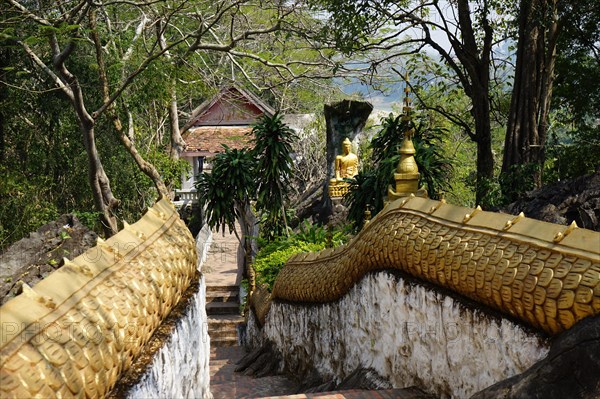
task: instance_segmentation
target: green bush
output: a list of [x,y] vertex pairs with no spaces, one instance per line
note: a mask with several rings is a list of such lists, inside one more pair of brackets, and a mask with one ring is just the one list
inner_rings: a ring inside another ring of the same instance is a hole
[[51,179],[44,177],[28,177],[16,171],[14,172],[0,166],[0,173],[3,177],[0,180],[0,252],[11,244],[26,236],[31,232],[36,230],[43,225],[57,218],[60,212],[52,201],[50,193],[52,184]]
[[275,250],[269,245],[260,251],[254,264],[257,275],[257,284],[267,284],[270,292],[272,290],[275,279],[289,258],[295,254],[305,252],[316,252],[325,249],[325,243],[317,244],[300,241],[294,242],[294,244]]
[[255,260],[254,266],[256,273],[257,284],[267,284],[269,290],[272,290],[274,282],[280,271],[291,256],[298,253],[307,252],[317,252],[329,247],[334,247],[346,243],[350,237],[347,230],[329,230],[317,225],[312,225],[305,221],[300,227],[300,231],[289,236],[280,236],[271,241],[262,240],[261,248]]

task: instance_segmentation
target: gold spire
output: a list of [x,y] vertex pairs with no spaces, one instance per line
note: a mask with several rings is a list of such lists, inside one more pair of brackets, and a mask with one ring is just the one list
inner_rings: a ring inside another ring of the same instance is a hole
[[409,78],[408,71],[405,75],[405,79],[406,85],[404,90],[405,94],[405,97],[403,101],[403,120],[410,120],[412,112],[411,99],[409,96],[410,92],[411,92],[409,84]]
[[419,190],[419,183],[420,173],[414,155],[416,151],[412,141],[414,134],[414,130],[412,122],[412,111],[411,100],[409,96],[410,90],[407,73],[405,76],[406,84],[405,91],[405,97],[403,101],[403,113],[402,120],[407,124],[404,134],[404,138],[400,150],[401,158],[394,174],[395,184],[395,189],[390,186],[388,189],[388,201],[414,194],[418,196],[428,196],[425,190]]

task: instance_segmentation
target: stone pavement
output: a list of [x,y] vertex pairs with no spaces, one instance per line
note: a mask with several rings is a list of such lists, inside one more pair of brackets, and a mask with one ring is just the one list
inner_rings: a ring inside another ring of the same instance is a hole
[[[377,391],[355,390],[336,392],[296,394],[299,385],[282,375],[254,378],[234,371],[237,363],[246,353],[243,347],[237,346],[217,346],[219,338],[211,335],[210,372],[210,388],[214,399],[268,398],[273,399],[285,398],[292,399],[303,399],[307,398],[322,399],[360,399],[373,398],[388,399],[392,398],[411,399],[422,398],[422,396],[415,396],[408,390],[397,390]],[[207,296],[211,289],[221,291],[227,288],[235,287],[239,289],[240,277],[238,273],[237,258],[238,238],[233,234],[223,234],[219,232],[213,232],[213,242],[202,270],[207,286]],[[227,319],[237,316],[227,315],[211,315],[209,319],[209,324],[218,318]]]
[[213,231],[212,237],[213,241],[208,252],[207,258],[202,268],[202,272],[205,278],[207,286],[226,286],[235,285],[239,286],[240,278],[238,274],[237,259],[237,253],[239,242],[235,234],[229,234],[227,231],[224,236],[221,232]]
[[[213,345],[217,342],[217,336],[211,336],[210,373],[210,386],[214,399],[228,399],[253,398],[277,395],[284,395],[296,392],[296,385],[283,376],[273,376],[261,378],[253,378],[234,371],[236,367],[235,363],[247,353],[241,346],[226,347]],[[212,288],[217,289],[234,286],[239,288],[240,278],[238,273],[237,260],[238,238],[233,234],[223,234],[219,232],[213,232],[213,241],[203,268],[208,293]],[[209,321],[218,318],[231,318],[232,316],[222,315],[224,316],[212,315]],[[243,320],[240,316],[239,321]]]
[[235,347],[225,347],[211,348],[211,354],[209,362],[210,366],[210,386],[214,399],[227,399],[258,398],[276,395],[286,395],[296,393],[296,384],[289,380],[284,376],[272,376],[260,378],[255,378],[238,373],[234,371],[236,367],[235,363],[243,357],[246,353],[243,348],[237,346]]

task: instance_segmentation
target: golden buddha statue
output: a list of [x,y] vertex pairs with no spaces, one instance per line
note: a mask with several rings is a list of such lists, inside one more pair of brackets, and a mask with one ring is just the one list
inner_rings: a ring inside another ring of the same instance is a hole
[[335,164],[336,180],[339,182],[343,181],[344,178],[351,178],[355,176],[358,172],[358,159],[357,155],[351,152],[352,143],[347,137],[342,143],[343,155],[339,155],[336,157]]
[[336,156],[335,163],[335,178],[330,179],[329,190],[330,197],[342,197],[348,190],[348,183],[343,180],[352,178],[358,174],[358,156],[351,151],[352,145],[351,141],[347,138],[342,142],[342,150],[343,154]]

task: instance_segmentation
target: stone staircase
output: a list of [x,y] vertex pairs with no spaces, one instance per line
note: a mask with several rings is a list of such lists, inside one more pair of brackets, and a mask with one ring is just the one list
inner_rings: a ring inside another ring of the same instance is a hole
[[208,318],[208,331],[211,341],[211,347],[237,346],[238,342],[238,325],[244,321],[243,317],[240,314],[239,286],[235,285],[224,285],[214,286],[208,285],[206,293],[206,310]]

